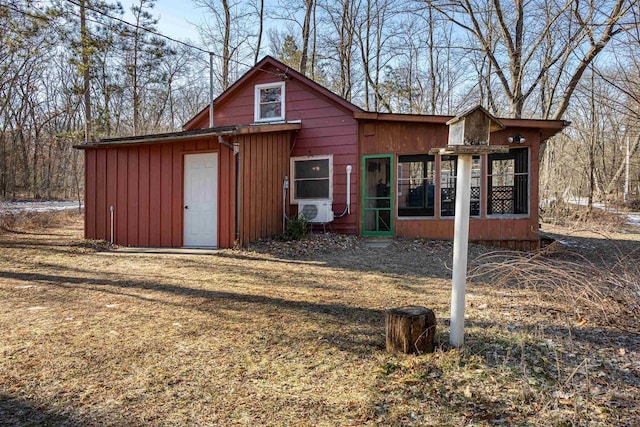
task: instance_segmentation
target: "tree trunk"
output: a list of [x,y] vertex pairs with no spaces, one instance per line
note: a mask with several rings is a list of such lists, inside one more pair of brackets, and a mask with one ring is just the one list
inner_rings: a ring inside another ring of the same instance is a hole
[[299,67],[300,74],[307,75],[307,70],[309,39],[310,37],[312,12],[314,7],[314,0],[306,0],[305,3],[306,8],[302,31],[302,49]]
[[260,54],[264,25],[264,0],[258,0],[259,4],[258,9],[258,16],[259,20],[256,47],[254,58],[254,66],[260,58]]
[[231,19],[230,6],[228,0],[222,0],[223,9],[225,20],[224,34],[223,49],[223,55],[222,62],[223,60],[222,79],[222,89],[225,90],[229,87],[230,81],[229,83],[230,57],[231,26],[232,24]]
[[85,142],[89,142],[92,138],[91,136],[92,130],[91,122],[92,118],[91,109],[90,80],[90,71],[89,58],[88,54],[90,47],[89,35],[86,20],[85,1],[83,0],[80,3],[81,46],[82,54],[83,84],[85,115]]
[[399,352],[407,354],[416,354],[429,353],[434,351],[434,341],[436,325],[436,319],[433,311],[424,307],[416,306],[406,306],[387,310],[385,314],[386,332],[386,350],[389,352]]

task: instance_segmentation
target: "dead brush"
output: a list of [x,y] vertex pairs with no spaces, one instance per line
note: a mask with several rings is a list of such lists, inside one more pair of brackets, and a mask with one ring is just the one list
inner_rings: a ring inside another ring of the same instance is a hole
[[590,209],[586,206],[572,204],[561,201],[555,201],[540,210],[542,221],[556,225],[560,225],[571,228],[591,228],[608,231],[620,229],[625,224],[626,216],[619,213],[597,208]]
[[51,228],[58,227],[79,217],[81,214],[77,209],[69,210],[41,212],[0,213],[0,233],[5,232],[10,232]]
[[632,259],[631,254],[618,253],[617,260],[611,268],[595,263],[580,255],[572,253],[570,257],[556,257],[559,250],[556,244],[537,253],[528,253],[501,251],[488,253],[475,259],[470,268],[468,277],[470,281],[490,283],[499,286],[510,286],[532,289],[537,292],[547,294],[560,299],[573,309],[574,315],[579,319],[589,320],[591,324],[613,327],[631,333],[640,334],[640,266]]

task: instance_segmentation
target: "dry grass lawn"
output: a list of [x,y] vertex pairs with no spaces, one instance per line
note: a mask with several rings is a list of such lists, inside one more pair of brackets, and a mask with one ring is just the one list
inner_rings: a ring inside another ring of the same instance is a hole
[[[0,425],[254,425],[301,426],[376,425],[640,425],[640,337],[576,317],[573,308],[542,291],[479,283],[468,286],[466,345],[461,351],[448,348],[450,243],[399,240],[384,250],[367,248],[356,238],[316,239],[294,245],[262,244],[250,251],[222,250],[212,255],[123,254],[107,250],[101,243],[82,241],[82,221],[76,217],[63,227],[0,233]],[[384,352],[384,309],[409,304],[433,308],[439,321],[436,353],[419,356],[394,355]],[[491,250],[472,246],[472,257]]]

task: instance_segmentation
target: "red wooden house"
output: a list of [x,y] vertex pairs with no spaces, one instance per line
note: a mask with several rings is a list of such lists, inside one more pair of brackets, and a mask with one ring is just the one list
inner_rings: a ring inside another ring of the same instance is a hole
[[[266,57],[214,101],[214,126],[210,127],[210,111],[207,107],[186,124],[182,132],[103,140],[80,145],[86,156],[86,185],[85,238],[111,240],[122,246],[209,247],[230,247],[281,233],[285,217],[302,212],[314,222],[340,233],[452,239],[456,158],[429,154],[430,150],[447,146],[449,116],[402,115],[366,112],[272,58]],[[470,232],[470,239],[523,249],[538,248],[538,175],[540,144],[567,126],[567,122],[499,118],[505,129],[492,134],[490,144],[509,145],[509,153],[478,156],[474,161]]]

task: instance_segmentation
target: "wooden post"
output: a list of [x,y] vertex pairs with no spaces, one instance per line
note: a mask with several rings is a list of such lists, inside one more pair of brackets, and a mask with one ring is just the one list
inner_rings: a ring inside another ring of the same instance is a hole
[[424,307],[416,306],[406,306],[387,310],[385,315],[386,331],[386,350],[390,352],[399,352],[407,354],[420,354],[434,351],[434,342],[436,323],[436,318],[433,311]]

